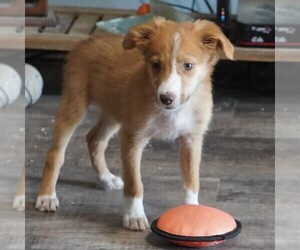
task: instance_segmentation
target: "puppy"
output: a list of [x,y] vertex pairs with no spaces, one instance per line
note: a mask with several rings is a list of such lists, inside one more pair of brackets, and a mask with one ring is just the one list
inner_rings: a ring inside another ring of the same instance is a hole
[[25,167],[23,167],[22,170],[19,180],[18,188],[13,201],[13,206],[12,204],[13,209],[20,211],[24,211],[25,209]]
[[[233,59],[234,47],[214,23],[204,20],[193,23],[175,23],[158,17],[147,23],[139,25],[129,30],[125,37],[111,34],[106,34],[91,38],[81,43],[69,54],[65,69],[63,93],[59,110],[56,117],[54,139],[53,144],[48,154],[36,203],[36,208],[41,211],[56,211],[59,205],[55,189],[60,169],[64,162],[64,157],[67,144],[89,105],[94,103],[101,108],[101,116],[95,126],[87,135],[87,142],[93,167],[97,170],[102,187],[107,190],[122,189],[124,185],[125,209],[123,220],[124,227],[133,230],[144,230],[150,227],[143,206],[143,186],[141,179],[140,167],[143,148],[151,138],[156,137],[171,140],[179,138],[181,147],[180,152],[183,177],[186,194],[185,202],[189,204],[198,204],[199,177],[199,169],[203,136],[208,127],[212,112],[211,74],[218,59],[217,49],[222,50],[229,59]],[[120,130],[121,155],[123,168],[124,184],[121,178],[114,175],[108,170],[104,155],[110,138]]]

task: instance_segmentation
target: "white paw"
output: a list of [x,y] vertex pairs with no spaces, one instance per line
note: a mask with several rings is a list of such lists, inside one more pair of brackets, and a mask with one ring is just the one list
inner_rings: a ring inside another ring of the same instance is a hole
[[123,220],[123,226],[128,229],[135,231],[144,231],[149,228],[149,224],[148,220],[146,216],[140,217],[132,217],[129,215],[124,215]]
[[191,190],[186,190],[185,203],[185,204],[198,205],[199,205],[198,198],[198,192],[196,192],[196,193]]
[[51,195],[46,195],[38,196],[36,203],[35,208],[40,211],[49,212],[56,211],[59,207],[59,201],[56,195],[56,193],[55,193]]
[[131,198],[125,197],[125,212],[123,218],[123,226],[128,229],[136,231],[143,231],[149,228],[149,223],[144,211],[143,204],[143,198]]
[[123,189],[124,185],[124,184],[121,178],[110,173],[109,174],[99,177],[99,187],[100,189],[108,191],[109,190],[118,190]]
[[13,209],[20,211],[24,211],[25,209],[25,195],[18,195],[20,196],[15,196],[13,203]]

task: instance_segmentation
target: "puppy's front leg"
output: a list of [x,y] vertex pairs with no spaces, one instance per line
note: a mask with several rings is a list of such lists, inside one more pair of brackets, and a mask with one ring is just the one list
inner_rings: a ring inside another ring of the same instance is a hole
[[190,134],[180,138],[180,155],[181,167],[183,175],[184,183],[184,187],[186,191],[185,202],[187,204],[198,204],[199,180],[199,169],[201,160],[202,142],[202,135],[198,134]]
[[150,227],[146,216],[144,211],[143,202],[143,185],[141,179],[140,167],[142,154],[143,149],[145,145],[146,140],[140,138],[135,135],[129,134],[123,131],[121,133],[121,151],[123,167],[124,184],[124,188],[125,208],[123,220],[123,226],[131,230],[141,231],[145,230]]

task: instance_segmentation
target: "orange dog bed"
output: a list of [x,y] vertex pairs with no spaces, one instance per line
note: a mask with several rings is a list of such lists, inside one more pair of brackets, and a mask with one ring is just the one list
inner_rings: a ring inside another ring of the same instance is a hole
[[158,235],[176,244],[191,247],[205,247],[219,244],[228,239],[235,237],[240,233],[242,228],[241,223],[228,214],[218,209],[201,205],[181,205],[165,212],[156,220],[151,225],[152,231]]

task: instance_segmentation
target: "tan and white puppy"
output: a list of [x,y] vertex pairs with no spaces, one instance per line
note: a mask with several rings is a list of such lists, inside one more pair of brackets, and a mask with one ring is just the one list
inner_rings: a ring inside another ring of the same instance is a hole
[[[72,135],[89,105],[94,103],[101,108],[101,115],[97,124],[87,135],[87,141],[93,167],[98,171],[100,183],[105,190],[120,189],[124,186],[125,206],[123,221],[124,227],[134,230],[144,230],[150,227],[143,206],[143,186],[140,173],[142,152],[144,147],[151,138],[174,139],[179,138],[181,146],[180,153],[184,184],[186,191],[185,203],[198,204],[199,176],[199,169],[203,136],[211,118],[212,110],[211,75],[218,58],[217,49],[222,50],[228,58],[233,59],[234,47],[214,23],[207,21],[197,21],[193,23],[176,23],[160,18],[156,18],[150,22],[134,27],[124,37],[111,34],[105,34],[94,37],[82,42],[69,54],[65,70],[63,93],[60,108],[56,116],[54,142],[48,154],[44,169],[41,185],[36,204],[36,208],[41,211],[55,211],[59,204],[55,189],[60,169],[64,161],[65,150]],[[120,129],[121,153],[123,168],[124,184],[121,178],[112,174],[107,167],[104,155],[109,139]]]

